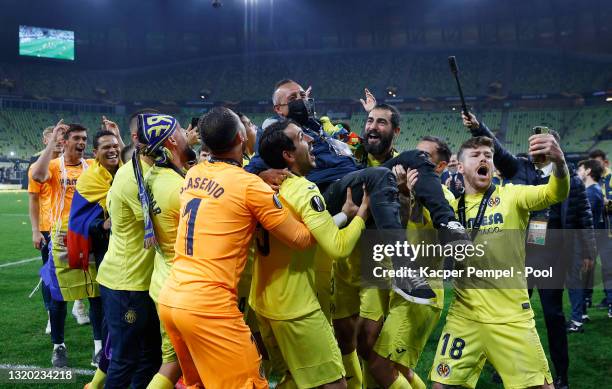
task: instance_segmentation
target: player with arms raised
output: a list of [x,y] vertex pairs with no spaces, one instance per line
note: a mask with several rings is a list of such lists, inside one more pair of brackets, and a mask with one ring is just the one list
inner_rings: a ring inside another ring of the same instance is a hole
[[[437,349],[430,377],[435,383],[433,389],[456,387],[475,388],[486,359],[490,361],[501,377],[506,388],[553,388],[549,367],[537,333],[524,277],[518,279],[526,287],[502,288],[491,283],[487,289],[480,289],[487,281],[460,279],[455,279],[455,299],[451,305]],[[492,139],[485,137],[475,137],[465,142],[458,151],[459,169],[465,180],[465,193],[452,204],[461,221],[472,228],[472,234],[478,231],[483,220],[492,221],[502,232],[497,234],[477,235],[473,244],[488,242],[484,258],[476,257],[472,263],[477,267],[477,261],[485,261],[499,268],[508,266],[509,262],[518,270],[525,265],[524,233],[527,227],[530,211],[540,210],[565,199],[569,193],[569,176],[563,153],[551,134],[541,134],[530,137],[530,155],[535,156],[547,156],[553,163],[553,173],[547,185],[529,186],[508,184],[498,188],[492,182],[494,168]],[[471,261],[467,258],[464,266],[469,266]],[[488,230],[491,223],[485,223]]]

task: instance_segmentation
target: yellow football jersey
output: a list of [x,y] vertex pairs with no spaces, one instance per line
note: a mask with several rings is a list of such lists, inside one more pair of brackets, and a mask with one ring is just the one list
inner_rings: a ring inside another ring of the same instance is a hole
[[[132,163],[128,163],[119,168],[107,196],[107,207],[111,221],[111,233],[108,250],[98,271],[97,279],[98,283],[108,288],[117,290],[144,291],[149,289],[153,267],[154,249],[144,249],[144,227],[142,207],[138,194],[138,189]],[[144,175],[149,170],[150,166],[143,161],[142,166]]]
[[365,222],[359,217],[355,217],[348,226],[341,230],[335,225],[332,216],[327,212],[323,198],[317,186],[303,177],[292,176],[286,179],[280,187],[279,193],[281,201],[306,225],[318,244],[302,251],[292,249],[260,228],[256,236],[258,254],[255,261],[249,303],[258,314],[274,320],[287,320],[303,316],[321,308],[315,290],[315,254],[319,247],[333,259],[347,257],[358,242],[361,232],[365,227]]
[[151,212],[156,238],[161,251],[155,253],[154,264],[149,293],[154,301],[157,301],[159,293],[165,281],[169,274],[174,255],[174,247],[180,215],[180,192],[184,179],[180,174],[169,168],[154,166],[149,171],[145,177],[145,181],[148,191],[151,196]]
[[[466,258],[463,265],[467,268],[471,265],[479,267],[476,261],[488,261],[487,267],[500,269],[512,266],[516,270],[524,271],[525,261],[525,232],[529,217],[529,211],[541,210],[553,204],[563,201],[569,195],[569,176],[559,179],[552,175],[547,185],[532,186],[507,184],[502,187],[497,186],[489,199],[480,231],[473,242],[477,245],[486,242],[485,255],[481,257]],[[455,279],[455,298],[448,313],[484,323],[510,323],[529,319],[533,317],[533,312],[530,306],[524,276],[520,276],[524,282],[525,288],[502,289],[496,288],[494,283],[487,289],[462,288],[465,279]],[[483,194],[465,195],[466,220],[469,227],[476,217]],[[458,199],[452,205],[456,212],[458,207]]]

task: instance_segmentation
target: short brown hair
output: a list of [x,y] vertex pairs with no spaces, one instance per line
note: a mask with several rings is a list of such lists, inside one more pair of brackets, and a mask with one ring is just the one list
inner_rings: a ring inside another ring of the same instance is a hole
[[492,139],[488,137],[482,136],[473,137],[464,142],[460,147],[457,156],[457,160],[461,160],[465,149],[473,149],[478,148],[484,146],[489,147],[494,152],[494,144]]
[[589,158],[591,159],[600,158],[604,161],[607,160],[607,156],[605,152],[603,150],[599,149],[594,149],[596,150],[592,150],[589,154]]
[[583,166],[585,170],[590,169],[590,173],[589,175],[594,181],[599,182],[604,173],[604,168],[602,164],[599,160],[593,159],[589,159],[587,160],[583,160],[578,163],[578,167]]

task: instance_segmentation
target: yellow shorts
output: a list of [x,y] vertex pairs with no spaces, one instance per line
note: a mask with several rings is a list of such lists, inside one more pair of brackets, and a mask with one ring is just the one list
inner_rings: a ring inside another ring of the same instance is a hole
[[[163,323],[160,319],[161,348],[162,354],[162,362],[166,363],[177,362],[177,356],[172,343],[168,334],[164,327]],[[159,307],[156,301],[155,303],[156,309],[159,317]]]
[[332,297],[332,276],[331,271],[317,270],[315,273],[315,285],[317,297],[322,311],[327,319],[331,324]]
[[360,288],[358,280],[355,280],[352,274],[352,271],[348,264],[348,257],[334,262],[333,267],[331,285],[331,309],[332,319],[341,319],[353,316],[359,314],[360,310]]
[[439,341],[430,376],[431,381],[449,385],[458,385],[474,389],[487,359],[501,376],[505,388],[512,389],[526,388],[536,386],[540,386],[546,382],[552,384],[552,378],[544,352],[533,319],[513,323],[493,324],[477,322],[451,314],[447,316],[446,322]]
[[332,328],[321,310],[317,310],[307,315],[299,318],[288,320],[272,320],[258,315],[260,329],[263,340],[275,370],[284,364],[284,371],[289,371],[298,388],[310,388],[333,382],[341,378],[345,375],[341,354],[334,336]]
[[389,303],[391,291],[387,289],[369,288],[363,288],[359,291],[360,303],[359,316],[363,318],[369,319],[374,321],[378,321],[388,314],[389,310]]
[[430,305],[422,305],[409,302],[392,292],[389,311],[380,334],[374,347],[374,351],[379,355],[403,366],[414,369],[422,352],[432,332],[435,328],[441,316],[441,309]]

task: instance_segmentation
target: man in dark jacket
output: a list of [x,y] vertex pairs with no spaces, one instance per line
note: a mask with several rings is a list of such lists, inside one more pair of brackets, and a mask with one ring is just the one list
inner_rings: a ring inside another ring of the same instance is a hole
[[[351,187],[354,204],[360,204],[364,186],[370,197],[372,205],[370,210],[377,228],[387,230],[391,241],[405,240],[404,228],[401,223],[399,213],[400,209],[397,184],[394,176],[390,169],[394,166],[400,164],[405,168],[418,169],[419,179],[415,187],[417,197],[431,213],[434,225],[438,229],[441,242],[446,243],[469,240],[463,228],[456,220],[453,210],[445,199],[437,176],[427,153],[416,150],[405,152],[384,162],[378,167],[365,168],[356,162],[348,145],[330,137],[324,132],[321,125],[314,117],[307,93],[299,84],[292,80],[282,80],[276,84],[273,96],[273,108],[279,119],[291,119],[301,126],[305,134],[313,139],[312,151],[316,159],[316,167],[308,174],[307,179],[315,183],[323,194],[329,212],[333,214],[340,212],[345,199],[347,188]],[[395,279],[397,283],[408,283],[394,286],[394,291],[407,300],[422,304],[430,304],[435,295],[423,277]],[[259,176],[271,185],[279,185],[288,173],[275,171],[270,178],[270,170],[259,156],[255,155],[251,160],[246,170]],[[383,140],[375,130],[368,135],[366,142],[376,145],[382,145]],[[391,119],[394,128],[399,128],[399,115],[395,114]],[[393,264],[397,269],[404,264],[394,260]]]
[[[598,160],[592,159],[579,161],[577,173],[584,183],[586,188],[586,194],[591,208],[597,243],[597,252],[601,253],[599,245],[602,240],[601,238],[607,239],[607,219],[604,206],[604,195],[599,184],[603,176],[604,171],[604,167]],[[586,311],[586,298],[588,289],[592,292],[593,277],[594,273],[592,270],[585,274],[585,281],[580,288],[574,289],[569,289],[570,299],[572,307],[572,312],[571,323],[568,324],[568,332],[583,332],[582,324],[590,320]]]
[[[592,216],[582,180],[573,172],[570,179],[570,194],[566,200],[542,211],[532,213],[530,220],[530,231],[533,223],[544,227],[545,234],[538,239],[529,239],[526,247],[527,259],[526,264],[537,269],[545,269],[552,266],[557,277],[548,282],[538,278],[537,284],[546,324],[550,353],[556,371],[555,388],[559,389],[568,388],[568,376],[569,360],[565,317],[563,311],[563,282],[569,266],[582,259],[587,267],[591,266],[595,255],[594,249],[595,245]],[[470,129],[472,136],[487,136],[494,140],[494,165],[509,182],[515,184],[538,185],[547,183],[550,172],[548,161],[535,161],[524,158],[518,158],[507,151],[483,123],[479,123],[471,112],[468,116],[463,115],[463,124]],[[555,131],[548,138],[548,142],[559,143],[559,137]],[[569,260],[565,260],[560,253],[569,253]],[[574,281],[578,275],[569,274],[569,280]]]
[[441,182],[448,187],[455,197],[455,198],[459,198],[464,191],[464,179],[462,174],[457,171],[458,163],[457,156],[456,154],[452,154],[446,170],[441,175]]
[[[604,216],[605,228],[598,231],[597,238],[597,246],[601,263],[601,274],[604,290],[604,297],[601,303],[597,304],[597,308],[608,309],[608,318],[612,318],[612,216],[612,173],[609,168],[610,164],[605,152],[600,149],[594,149],[589,154],[589,159],[597,160],[604,166],[604,172],[600,183],[604,199]],[[593,289],[587,290],[586,301],[588,307],[590,307],[592,302],[591,298]]]

